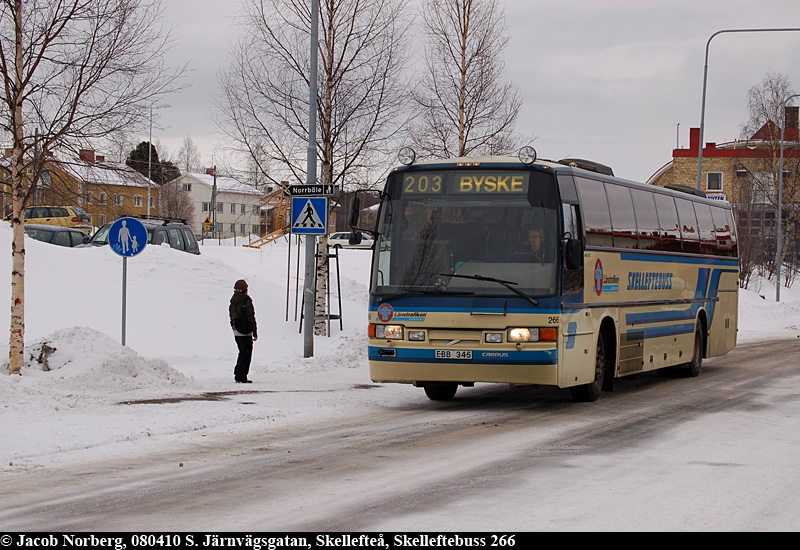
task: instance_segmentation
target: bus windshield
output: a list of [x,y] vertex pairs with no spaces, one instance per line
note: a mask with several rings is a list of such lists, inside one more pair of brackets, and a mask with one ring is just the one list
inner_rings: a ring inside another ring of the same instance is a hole
[[434,294],[542,297],[557,293],[559,227],[556,186],[552,174],[546,172],[494,169],[415,170],[393,174],[388,182],[379,220],[370,292],[379,296]]

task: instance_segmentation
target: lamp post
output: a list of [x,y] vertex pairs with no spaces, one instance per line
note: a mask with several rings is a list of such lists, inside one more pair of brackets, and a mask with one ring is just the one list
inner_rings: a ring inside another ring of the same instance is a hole
[[[316,184],[316,165],[317,161],[316,138],[317,78],[318,48],[318,32],[319,0],[311,0],[310,56],[308,129],[307,168],[306,184],[311,185]],[[305,271],[303,295],[304,299],[303,338],[304,358],[313,357],[313,331],[314,327],[316,270],[315,269],[316,260],[315,253],[316,239],[314,235],[305,235]]]
[[783,123],[781,127],[779,177],[778,196],[776,218],[777,223],[776,258],[776,302],[780,302],[781,272],[782,256],[781,252],[782,240],[781,231],[782,221],[783,179],[784,143],[786,120],[786,107],[788,102],[795,97],[800,97],[800,94],[795,94],[786,98],[783,104]]
[[697,189],[701,189],[702,164],[702,160],[704,137],[704,118],[706,98],[706,90],[708,67],[708,58],[710,42],[716,36],[723,33],[765,32],[775,32],[800,31],[800,28],[769,28],[767,29],[730,29],[717,31],[708,39],[705,52],[704,75],[703,80],[701,110],[701,117],[699,139],[698,163],[697,178]]
[[152,132],[153,110],[172,107],[168,104],[158,104],[160,105],[150,107],[150,116],[148,150],[148,166],[147,211],[147,216],[149,217],[151,213],[151,190],[150,192],[151,182],[152,146]]

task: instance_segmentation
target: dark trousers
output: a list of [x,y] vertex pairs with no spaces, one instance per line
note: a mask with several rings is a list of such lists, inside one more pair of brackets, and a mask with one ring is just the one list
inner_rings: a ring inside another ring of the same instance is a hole
[[234,379],[240,381],[246,380],[248,375],[252,356],[253,344],[253,340],[251,335],[247,335],[245,336],[235,336],[235,339],[239,352],[236,364],[234,370]]

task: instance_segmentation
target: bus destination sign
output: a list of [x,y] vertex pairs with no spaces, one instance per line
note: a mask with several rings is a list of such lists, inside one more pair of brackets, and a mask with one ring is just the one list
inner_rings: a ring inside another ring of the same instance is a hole
[[459,195],[470,194],[474,195],[495,194],[526,194],[528,189],[529,177],[528,172],[490,171],[434,171],[430,172],[409,173],[402,175],[402,194],[429,195]]

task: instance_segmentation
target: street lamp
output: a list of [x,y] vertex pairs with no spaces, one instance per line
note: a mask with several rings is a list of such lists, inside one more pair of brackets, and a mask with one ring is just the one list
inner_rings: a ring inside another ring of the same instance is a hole
[[149,218],[151,211],[150,212],[151,205],[151,194],[150,190],[151,184],[151,169],[152,147],[152,132],[153,110],[172,107],[168,104],[158,104],[160,105],[150,107],[149,141],[148,142],[148,177],[147,208],[147,215]]
[[706,87],[708,67],[708,58],[710,42],[716,36],[723,33],[760,32],[773,32],[796,31],[800,31],[800,28],[769,28],[767,29],[731,29],[718,31],[710,36],[707,42],[705,53],[704,73],[702,93],[701,116],[699,139],[698,165],[697,176],[697,189],[701,189],[702,163],[704,132],[704,118],[706,98]]
[[781,127],[780,152],[779,175],[779,185],[776,217],[777,221],[777,232],[776,269],[776,302],[780,302],[781,272],[782,256],[781,251],[782,241],[781,236],[783,188],[783,171],[784,149],[784,143],[786,120],[786,104],[793,98],[800,97],[800,94],[795,94],[788,97],[783,103],[783,123]]

